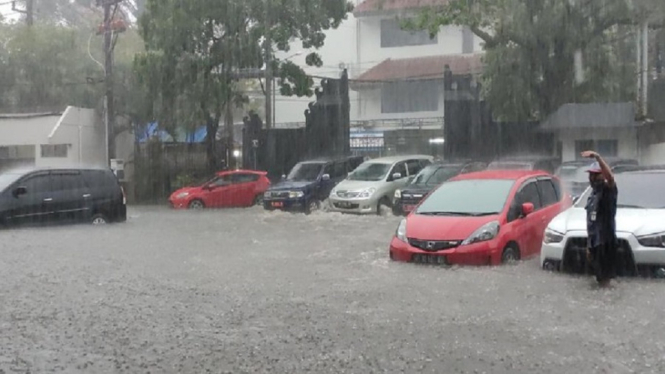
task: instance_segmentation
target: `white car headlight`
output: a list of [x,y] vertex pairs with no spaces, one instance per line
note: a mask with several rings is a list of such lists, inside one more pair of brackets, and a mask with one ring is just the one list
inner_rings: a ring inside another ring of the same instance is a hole
[[376,188],[370,188],[361,192],[359,195],[360,198],[368,198],[372,196],[376,191]]
[[337,191],[336,189],[332,189],[331,194],[330,192],[330,196],[336,196]]
[[270,198],[271,196],[271,192],[264,192],[264,198]]
[[290,191],[289,193],[289,197],[292,198],[300,198],[304,196],[304,192],[302,191]]
[[553,243],[561,243],[564,237],[564,234],[554,230],[548,228],[545,230],[544,237],[544,243],[548,244]]
[[653,234],[637,237],[639,244],[646,247],[665,248],[665,233],[660,233],[658,234]]
[[498,221],[493,221],[484,225],[475,231],[465,240],[460,245],[467,245],[475,243],[480,242],[491,240],[495,238],[498,234],[500,226]]
[[395,236],[400,240],[404,242],[408,242],[406,235],[406,219],[402,219],[396,231],[396,232]]
[[186,197],[189,196],[190,193],[188,192],[183,192],[176,195],[176,198],[181,199]]
[[394,198],[398,199],[401,198],[401,190],[397,189],[394,194]]

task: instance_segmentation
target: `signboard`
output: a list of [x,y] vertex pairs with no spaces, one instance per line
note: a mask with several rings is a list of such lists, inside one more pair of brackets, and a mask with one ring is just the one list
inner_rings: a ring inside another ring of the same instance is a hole
[[382,149],[384,146],[384,136],[383,132],[350,132],[350,145],[351,149]]

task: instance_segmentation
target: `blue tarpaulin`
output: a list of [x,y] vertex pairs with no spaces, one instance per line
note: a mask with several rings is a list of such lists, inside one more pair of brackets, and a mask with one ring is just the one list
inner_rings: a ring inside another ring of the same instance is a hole
[[199,127],[193,131],[185,131],[184,129],[180,129],[177,131],[175,140],[169,133],[164,130],[160,129],[157,122],[152,122],[139,128],[136,135],[136,141],[139,143],[144,143],[148,141],[148,139],[156,139],[162,142],[191,143],[203,143],[207,134],[207,130],[205,125]]

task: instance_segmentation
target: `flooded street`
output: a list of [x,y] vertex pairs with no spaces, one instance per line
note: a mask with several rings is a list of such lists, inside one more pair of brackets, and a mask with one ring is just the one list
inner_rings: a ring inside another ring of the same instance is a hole
[[613,290],[596,290],[592,279],[545,273],[539,269],[537,259],[506,267],[448,269],[389,262],[386,248],[400,218],[392,217],[359,217],[317,212],[310,216],[265,212],[261,209],[194,212],[176,212],[160,208],[133,208],[128,223],[104,227],[70,226],[0,231],[0,372],[134,373],[213,372],[218,373],[299,372],[336,373],[411,372],[444,373],[559,373],[563,372],[656,373],[665,372],[664,333],[665,301],[662,282],[651,280],[620,280]]

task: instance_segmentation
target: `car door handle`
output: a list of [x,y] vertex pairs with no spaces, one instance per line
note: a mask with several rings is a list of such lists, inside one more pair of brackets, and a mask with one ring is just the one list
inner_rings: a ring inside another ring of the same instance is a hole
[[51,202],[54,200],[51,198],[46,198],[42,201],[47,202]]
[[91,196],[91,194],[85,194],[84,193],[83,198],[90,198]]

